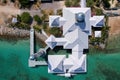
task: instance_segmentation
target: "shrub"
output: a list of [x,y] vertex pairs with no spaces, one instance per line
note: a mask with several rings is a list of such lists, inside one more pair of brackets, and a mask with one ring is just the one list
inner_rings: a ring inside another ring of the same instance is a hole
[[79,6],[79,0],[65,0],[65,5],[66,7],[70,7],[73,6],[74,7]]
[[21,4],[21,8],[29,8],[30,7],[29,0],[19,0],[20,4]]
[[54,27],[52,29],[51,27],[49,31],[50,33],[51,34],[52,34],[57,37],[60,37],[62,34],[62,32],[60,28]]
[[105,8],[110,8],[110,5],[109,0],[102,0],[103,2],[104,9]]
[[41,32],[41,27],[37,25],[33,26],[36,31]]
[[39,24],[43,23],[42,22],[41,18],[37,15],[36,15],[33,17],[35,21]]
[[58,9],[60,10],[57,10],[57,15],[61,15],[62,17],[62,9]]
[[21,15],[21,20],[22,22],[27,24],[31,23],[32,19],[32,18],[28,12],[23,12]]
[[66,7],[70,7],[72,4],[73,3],[69,0],[65,0],[65,5]]
[[94,1],[92,0],[87,0],[87,6],[89,7],[93,7],[94,3]]
[[102,15],[103,13],[102,9],[96,9],[96,15]]

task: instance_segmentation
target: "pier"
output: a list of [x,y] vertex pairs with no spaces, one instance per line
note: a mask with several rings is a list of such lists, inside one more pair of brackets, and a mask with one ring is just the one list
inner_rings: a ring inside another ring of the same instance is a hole
[[30,55],[33,55],[34,53],[34,29],[31,29],[30,32]]
[[44,48],[40,48],[37,53],[34,53],[34,30],[33,27],[30,31],[30,57],[28,61],[29,65],[29,67],[35,67],[41,65],[47,65],[46,61],[36,61],[36,58],[43,56],[41,55],[46,55],[46,52],[49,47],[47,46]]

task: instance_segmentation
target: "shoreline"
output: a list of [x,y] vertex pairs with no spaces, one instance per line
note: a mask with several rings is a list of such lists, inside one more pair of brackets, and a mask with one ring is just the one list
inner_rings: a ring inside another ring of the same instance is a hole
[[[9,40],[10,39],[17,39],[15,40],[20,39],[27,39],[28,38],[29,40],[30,36],[30,31],[28,30],[20,29],[16,28],[12,28],[0,26],[0,38],[5,38]],[[39,33],[35,31],[35,34],[36,40],[41,42],[43,46],[44,45],[46,44],[42,43],[47,39],[47,37],[41,33]]]
[[26,38],[30,36],[29,31],[28,30],[24,30],[16,28],[12,28],[0,26],[0,36],[14,37],[15,39],[15,37],[22,38]]
[[[12,41],[10,40],[15,40],[28,39],[30,38],[30,31],[28,30],[21,29],[15,28],[11,28],[3,26],[0,26],[0,39],[4,38],[3,39],[5,38],[6,39]],[[35,41],[36,41],[44,47],[46,46],[45,41],[47,38],[45,35],[39,32],[35,31]],[[111,41],[111,39],[115,39],[113,38],[118,37],[120,36],[117,34],[116,34],[113,36],[109,35],[108,42],[107,43],[108,45],[109,41]],[[107,44],[107,49],[108,47],[108,46]],[[109,43],[109,45],[110,45],[110,44]],[[110,48],[110,50],[111,50],[111,49]],[[117,49],[117,51],[118,51],[118,50]]]

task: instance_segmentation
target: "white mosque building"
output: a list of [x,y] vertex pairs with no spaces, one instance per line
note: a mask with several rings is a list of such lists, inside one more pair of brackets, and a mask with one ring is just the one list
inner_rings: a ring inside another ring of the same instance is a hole
[[[91,26],[97,27],[101,27],[104,26],[104,16],[95,16],[91,17],[91,8],[84,6],[86,5],[86,1],[85,0],[81,0],[81,7],[73,7],[63,8],[63,17],[62,17],[58,15],[54,15],[49,17],[49,26],[52,27],[63,27],[63,36],[65,37],[56,38],[52,35],[45,41],[47,45],[48,46],[52,49],[53,49],[57,46],[63,46],[64,49],[71,49],[72,51],[72,52],[67,58],[66,55],[48,55],[48,72],[50,73],[54,73],[63,74],[67,77],[69,77],[74,74],[79,73],[83,73],[87,72],[87,67],[86,60],[87,62],[86,57],[87,57],[86,54],[83,54],[84,49],[88,49],[88,36],[91,35]],[[95,31],[96,37],[100,37],[101,33],[101,31],[97,31],[96,33]]]

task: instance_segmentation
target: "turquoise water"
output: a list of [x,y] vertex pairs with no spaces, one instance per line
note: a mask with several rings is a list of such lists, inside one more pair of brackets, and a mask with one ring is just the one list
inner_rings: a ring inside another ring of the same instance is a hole
[[[29,46],[29,40],[25,40],[11,41],[0,40],[0,80],[120,80],[120,53],[108,54],[102,54],[88,55],[87,61],[88,63],[87,68],[88,66],[88,72],[85,74],[79,74],[71,78],[66,78],[58,76],[57,76],[54,74],[48,74],[47,70],[47,66],[41,66],[34,68],[29,68],[28,65],[29,51],[30,53]],[[42,46],[37,45],[37,49],[41,47]]]

